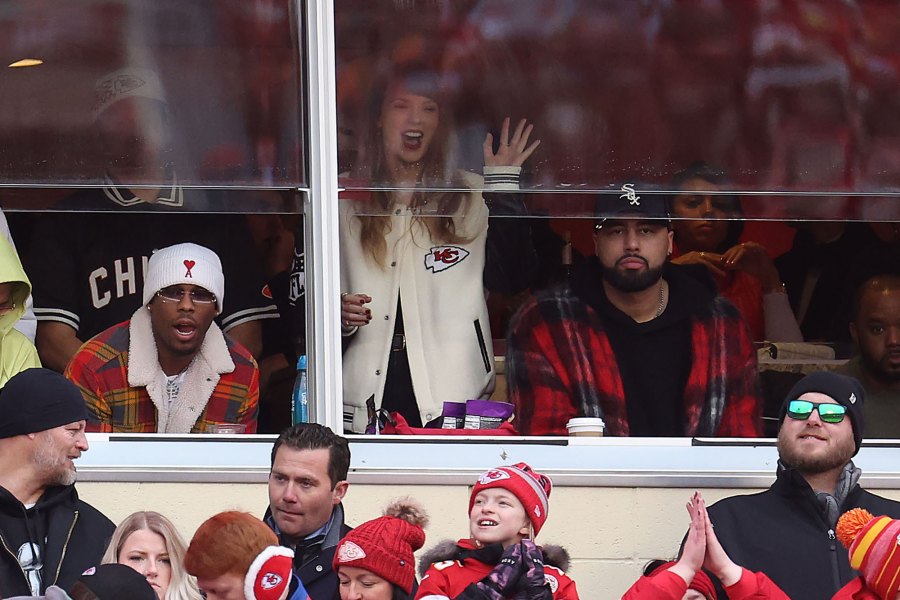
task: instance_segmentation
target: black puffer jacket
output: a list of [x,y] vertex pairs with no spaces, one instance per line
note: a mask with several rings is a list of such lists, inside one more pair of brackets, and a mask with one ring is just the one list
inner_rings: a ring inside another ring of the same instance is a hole
[[[719,541],[732,560],[747,569],[765,573],[793,600],[821,600],[829,598],[858,574],[849,565],[848,552],[836,538],[835,533],[813,491],[802,476],[792,469],[779,470],[775,483],[765,492],[726,498],[709,507],[709,514]],[[877,496],[855,485],[840,508],[841,513],[853,508],[864,508],[873,514],[900,518],[900,503]]]
[[[33,546],[42,560],[42,568],[37,569],[40,575],[40,593],[53,584],[67,590],[87,568],[98,564],[115,528],[113,522],[90,505],[78,499],[74,485],[49,487],[34,506],[28,509],[6,489],[0,487],[0,597],[32,595],[31,584],[18,559],[19,552],[29,552]],[[33,573],[31,579],[36,581],[38,573]]]

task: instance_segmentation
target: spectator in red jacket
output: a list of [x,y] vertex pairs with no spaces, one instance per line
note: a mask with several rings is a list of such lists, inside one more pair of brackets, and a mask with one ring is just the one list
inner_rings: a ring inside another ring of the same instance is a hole
[[531,600],[578,600],[579,596],[574,581],[564,572],[568,562],[568,554],[556,548],[548,552],[548,547],[537,545],[534,540],[547,520],[552,482],[548,477],[535,471],[525,463],[493,468],[482,474],[473,487],[469,502],[470,537],[454,542],[440,544],[423,555],[420,567],[425,569],[415,600],[505,600],[511,598],[527,598]]
[[709,571],[718,577],[731,600],[789,600],[788,596],[781,590],[764,574],[751,572],[734,563],[725,552],[718,540],[707,513],[705,503],[700,492],[695,492],[687,506],[692,522],[678,562],[666,563],[640,579],[623,595],[622,600],[716,600],[716,592],[711,580],[701,568]]
[[662,196],[637,191],[626,183],[619,198],[601,196],[597,214],[611,217],[598,220],[594,237],[596,256],[576,270],[568,287],[554,287],[526,302],[512,321],[508,337],[507,376],[511,399],[516,405],[516,426],[524,435],[566,434],[566,422],[573,417],[603,417],[609,436],[757,436],[760,430],[760,405],[756,382],[756,357],[747,326],[734,306],[688,271],[695,267],[667,264],[673,238],[668,208]]

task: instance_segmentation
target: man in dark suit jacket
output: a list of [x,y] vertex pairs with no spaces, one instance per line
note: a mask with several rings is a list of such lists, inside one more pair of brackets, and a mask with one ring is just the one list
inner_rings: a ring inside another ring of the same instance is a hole
[[351,528],[344,524],[344,515],[341,502],[348,488],[347,476],[350,462],[350,450],[346,439],[334,433],[327,427],[315,424],[298,424],[283,431],[273,446],[268,484],[269,506],[264,519],[277,535],[281,544],[294,550],[294,570],[313,599],[338,598],[338,578],[332,569],[332,560],[339,541]]

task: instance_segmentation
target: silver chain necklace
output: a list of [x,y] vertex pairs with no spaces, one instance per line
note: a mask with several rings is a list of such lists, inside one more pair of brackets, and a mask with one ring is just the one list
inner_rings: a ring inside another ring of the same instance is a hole
[[665,301],[664,286],[664,282],[660,280],[659,304],[654,318],[658,318],[662,314],[664,307]]

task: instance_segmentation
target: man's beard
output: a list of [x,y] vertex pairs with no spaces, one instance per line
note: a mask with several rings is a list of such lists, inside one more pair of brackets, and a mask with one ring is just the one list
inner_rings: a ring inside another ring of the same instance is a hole
[[850,461],[855,451],[855,442],[851,437],[848,443],[838,441],[836,445],[831,448],[824,454],[816,456],[811,456],[802,452],[791,446],[783,429],[779,432],[777,443],[779,456],[784,463],[802,473],[811,474],[825,473],[839,467],[842,467]]
[[[662,276],[663,269],[663,265],[653,268],[648,267],[646,270],[621,270],[614,266],[611,268],[601,264],[602,274],[603,280],[616,289],[622,292],[630,293],[639,292],[647,289],[656,284]],[[644,261],[647,264],[645,259],[641,257],[637,257]]]
[[76,480],[76,471],[68,466],[67,459],[60,461],[59,456],[59,449],[54,446],[52,439],[48,438],[43,442],[38,445],[34,455],[33,462],[36,470],[44,476],[44,484],[47,486],[65,486],[74,484]]
[[900,381],[900,369],[892,369],[889,362],[887,350],[878,361],[875,358],[864,353],[860,353],[861,362],[870,375],[873,375],[875,379],[883,384],[892,385]]

